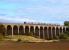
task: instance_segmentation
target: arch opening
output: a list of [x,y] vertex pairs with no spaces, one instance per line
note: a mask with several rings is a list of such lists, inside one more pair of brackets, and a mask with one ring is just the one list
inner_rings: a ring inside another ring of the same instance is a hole
[[69,32],[69,27],[68,28],[67,26],[66,31]]
[[43,39],[43,27],[40,27],[40,38]]
[[38,37],[39,35],[39,30],[38,26],[36,26],[35,31],[35,36]]
[[52,28],[53,39],[56,39],[56,36],[55,27]]
[[7,33],[8,35],[12,35],[12,29],[11,25],[8,25],[7,28]]
[[28,35],[29,35],[29,26],[25,26],[25,34]]
[[20,26],[19,29],[19,35],[24,35],[24,30],[23,26]]
[[59,29],[60,28],[56,27],[56,35],[58,38],[59,34]]
[[63,26],[63,33],[65,33],[65,28]]
[[30,33],[33,37],[34,35],[34,27],[32,25],[30,28]]
[[48,39],[48,35],[47,30],[48,32],[47,27],[44,27],[44,31],[45,39]]
[[18,35],[18,27],[15,25],[13,28],[13,33],[14,35]]
[[51,40],[52,39],[51,28],[50,26],[48,29],[49,38],[47,39]]
[[62,27],[60,27],[60,34],[62,34]]

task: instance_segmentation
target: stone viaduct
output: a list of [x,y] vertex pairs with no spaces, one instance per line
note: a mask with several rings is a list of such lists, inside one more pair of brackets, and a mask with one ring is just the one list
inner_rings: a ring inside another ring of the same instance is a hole
[[67,28],[67,26],[60,25],[52,24],[34,24],[30,23],[32,24],[26,23],[20,24],[14,23],[16,24],[12,23],[14,24],[10,23],[12,24],[8,23],[10,24],[7,23],[6,24],[2,24],[5,26],[7,35],[11,35],[13,38],[13,35],[27,35],[31,34],[35,37],[37,37],[43,39],[54,39],[58,37],[59,37],[60,34],[64,34],[62,33],[65,32]]

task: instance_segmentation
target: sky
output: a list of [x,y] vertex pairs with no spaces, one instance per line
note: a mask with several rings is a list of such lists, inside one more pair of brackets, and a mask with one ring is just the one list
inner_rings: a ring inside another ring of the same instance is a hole
[[63,24],[65,20],[66,21],[69,21],[69,0],[0,0],[0,22],[15,22],[13,23],[18,22],[18,23],[29,22],[34,22],[39,23],[37,22],[42,23],[50,23],[54,24],[52,23],[57,24]]

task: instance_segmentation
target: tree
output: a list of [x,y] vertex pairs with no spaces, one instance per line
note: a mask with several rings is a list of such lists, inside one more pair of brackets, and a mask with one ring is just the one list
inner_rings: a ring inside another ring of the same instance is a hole
[[65,26],[69,26],[69,21],[65,21],[64,24]]
[[69,37],[69,21],[65,21],[64,24],[64,26],[68,26],[68,28],[66,28],[66,32],[65,32]]

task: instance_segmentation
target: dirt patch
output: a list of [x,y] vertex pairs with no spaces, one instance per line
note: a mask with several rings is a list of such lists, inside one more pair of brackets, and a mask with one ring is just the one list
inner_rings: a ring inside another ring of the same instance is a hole
[[28,43],[18,42],[6,41],[2,41],[4,42],[0,42],[0,50],[69,50],[69,41],[57,42],[44,43]]

